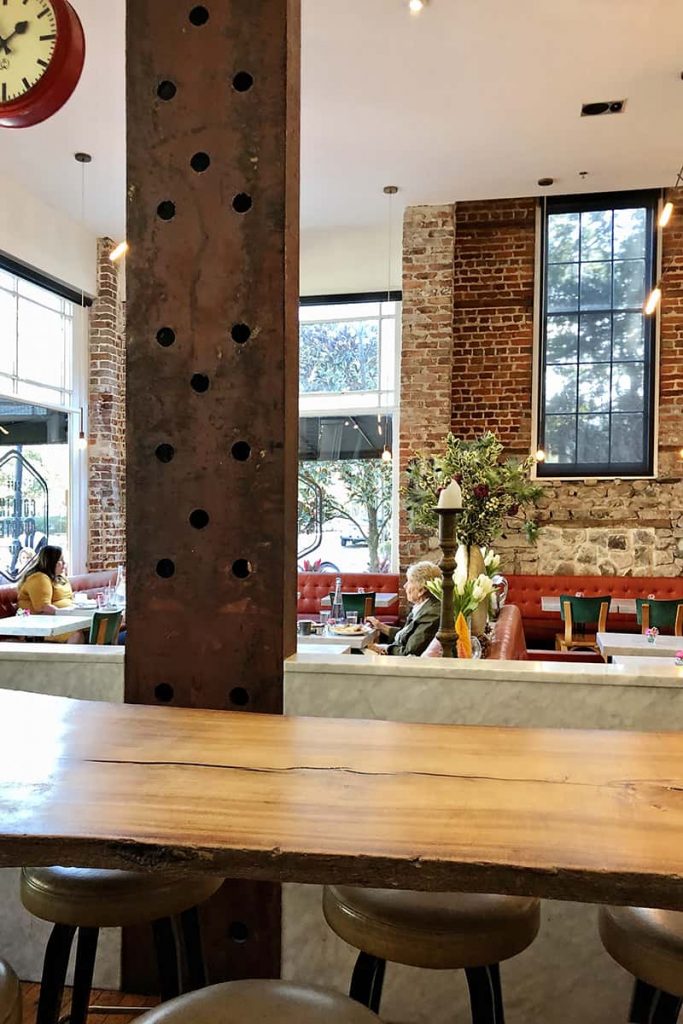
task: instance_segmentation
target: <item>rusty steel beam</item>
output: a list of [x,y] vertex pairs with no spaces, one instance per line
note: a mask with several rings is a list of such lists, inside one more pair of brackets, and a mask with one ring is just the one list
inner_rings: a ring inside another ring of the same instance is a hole
[[[283,658],[295,650],[298,348],[299,0],[127,0],[128,255],[127,260],[127,435],[128,631],[125,694],[128,702],[280,713],[282,709]],[[277,975],[279,967],[279,891],[276,886],[227,882],[204,915],[211,978]],[[124,940],[124,985],[139,986],[149,980],[144,952],[135,934]]]

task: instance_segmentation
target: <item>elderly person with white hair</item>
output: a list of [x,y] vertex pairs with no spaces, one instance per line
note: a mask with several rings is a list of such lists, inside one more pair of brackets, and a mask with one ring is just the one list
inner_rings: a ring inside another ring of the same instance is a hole
[[389,640],[389,644],[370,644],[367,648],[379,654],[401,656],[419,656],[424,652],[436,635],[439,627],[441,604],[428,590],[426,584],[433,580],[441,580],[443,576],[441,569],[430,561],[421,561],[408,567],[404,587],[407,599],[412,606],[404,626],[400,628],[390,626],[371,616],[367,621]]

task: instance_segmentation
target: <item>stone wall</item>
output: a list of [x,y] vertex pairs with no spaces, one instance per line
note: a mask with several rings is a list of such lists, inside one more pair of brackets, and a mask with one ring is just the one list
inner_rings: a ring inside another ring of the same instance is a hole
[[[614,480],[542,481],[545,493],[537,515],[542,528],[538,544],[531,547],[514,527],[497,542],[506,572],[515,573],[601,574],[678,576],[683,570],[683,196],[679,193],[676,214],[663,234],[663,293],[659,358],[658,474],[655,480]],[[533,321],[535,232],[535,199],[455,204],[453,296],[453,349],[450,428],[459,436],[474,437],[490,428],[500,436],[512,454],[525,455],[531,450],[532,422]],[[435,557],[434,544],[410,536],[405,521],[401,521],[401,566],[418,557]],[[422,253],[425,243],[410,209],[404,221],[404,267],[411,268],[411,252]],[[413,324],[411,347],[403,352],[402,382],[411,378],[413,353],[422,346]],[[423,447],[420,435],[402,437],[401,456],[404,465],[413,449]],[[411,308],[421,306],[421,279],[411,276]],[[410,423],[412,396],[407,388],[401,395],[401,415]],[[443,409],[435,399],[431,406],[436,422],[443,423]],[[428,222],[428,211],[444,209],[420,207],[420,222]]]
[[89,522],[87,566],[89,570],[112,568],[125,563],[125,342],[124,311],[121,296],[121,269],[108,258],[115,244],[110,239],[99,239],[97,254],[97,295],[90,311],[89,332],[88,489]]

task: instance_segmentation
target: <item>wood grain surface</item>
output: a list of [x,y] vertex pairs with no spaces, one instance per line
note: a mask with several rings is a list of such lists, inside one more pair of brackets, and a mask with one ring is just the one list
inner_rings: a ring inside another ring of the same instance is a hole
[[468,727],[251,715],[225,712],[103,704],[0,690],[0,866],[58,863],[151,869],[175,865],[242,878],[311,882],[335,881],[419,889],[494,891],[593,902],[616,902],[683,908],[683,738],[679,734]]

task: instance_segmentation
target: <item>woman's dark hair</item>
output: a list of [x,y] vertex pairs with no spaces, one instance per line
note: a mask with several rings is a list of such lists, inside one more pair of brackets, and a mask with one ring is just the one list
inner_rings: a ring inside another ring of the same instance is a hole
[[62,557],[62,548],[58,546],[46,545],[39,553],[36,561],[24,575],[23,580],[36,573],[43,573],[49,577],[53,583],[56,578],[56,568],[57,564]]

